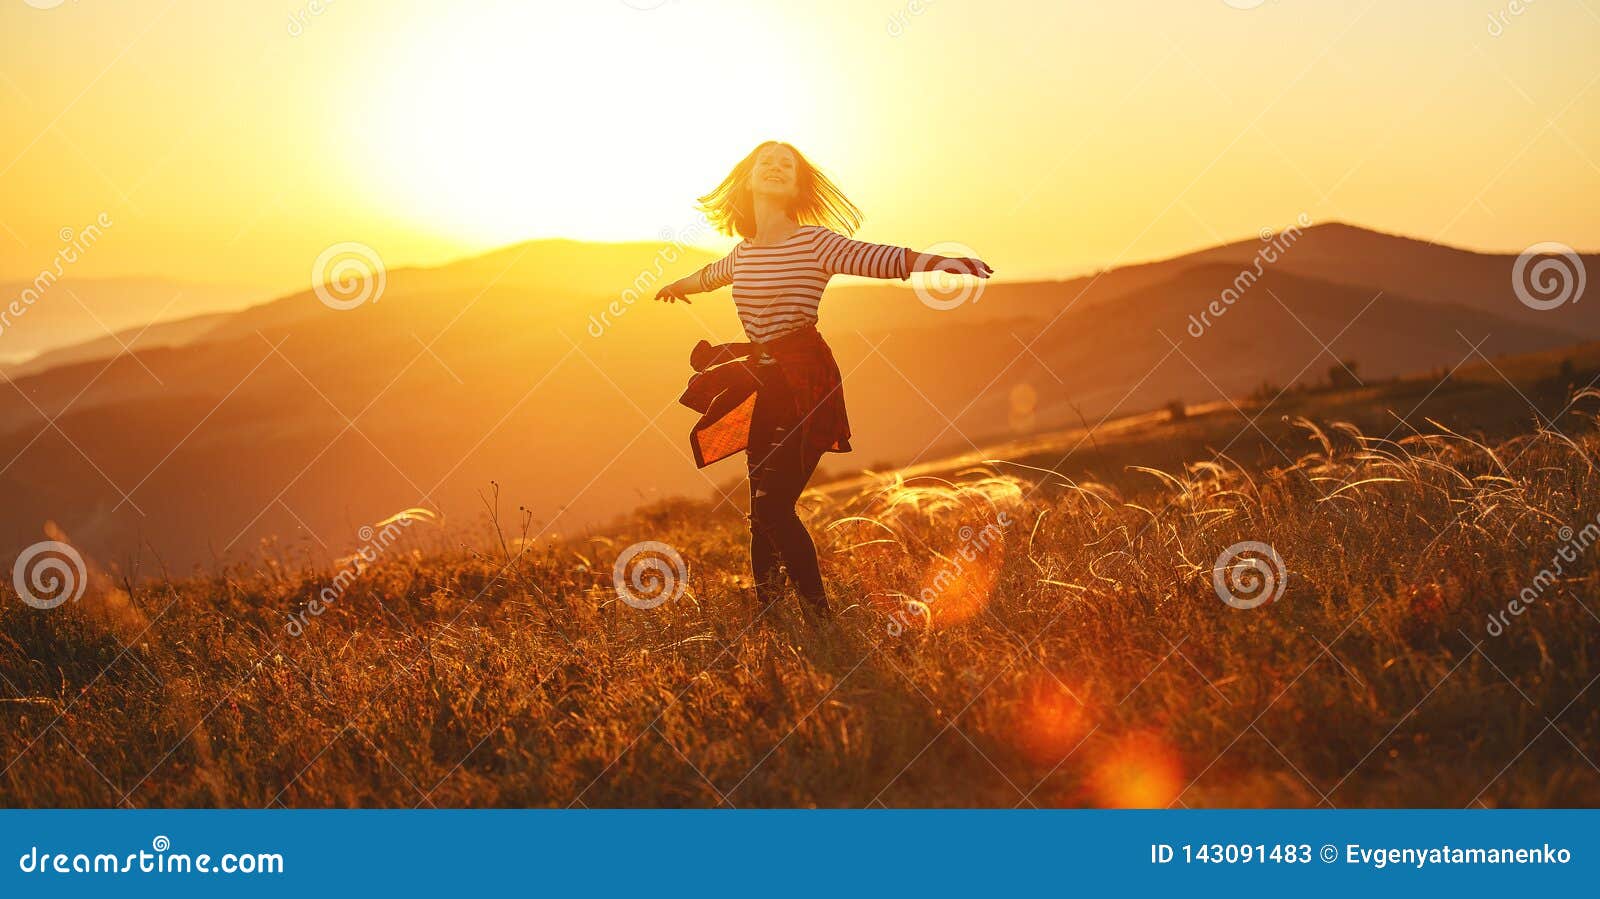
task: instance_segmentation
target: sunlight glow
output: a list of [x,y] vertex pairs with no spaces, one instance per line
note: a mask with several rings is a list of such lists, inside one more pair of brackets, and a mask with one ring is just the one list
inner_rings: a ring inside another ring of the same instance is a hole
[[1026,688],[1023,700],[1018,706],[1021,717],[1017,723],[1015,736],[1018,748],[1027,758],[1039,765],[1054,767],[1072,752],[1090,732],[1093,727],[1088,707],[1064,684],[1053,676],[1041,676]]
[[[694,225],[693,200],[716,184],[736,160],[762,139],[813,130],[807,120],[818,73],[778,64],[774,71],[796,74],[765,79],[727,78],[742,52],[737,18],[688,29],[682,17],[642,16],[620,4],[606,16],[589,10],[507,7],[491,12],[464,10],[429,29],[417,29],[412,42],[363,94],[382,98],[363,131],[363,151],[376,167],[374,199],[445,234],[492,244],[546,235],[601,240],[651,238]],[[782,46],[760,48],[769,57],[782,57]],[[406,62],[427,57],[426,66]]]
[[1113,808],[1165,808],[1178,798],[1185,785],[1181,762],[1175,750],[1158,734],[1152,731],[1136,731],[1117,738],[1091,773],[1090,788],[1098,806]]

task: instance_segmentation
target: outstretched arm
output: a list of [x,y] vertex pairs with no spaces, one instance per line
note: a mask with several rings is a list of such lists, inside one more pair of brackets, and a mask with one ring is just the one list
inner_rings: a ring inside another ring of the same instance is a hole
[[722,259],[708,265],[694,273],[662,287],[655,296],[656,300],[670,303],[680,301],[691,303],[687,295],[712,291],[732,283],[733,261],[733,253]]
[[818,247],[820,260],[829,274],[843,274],[885,279],[906,278],[913,272],[944,272],[988,278],[994,270],[980,259],[964,257],[948,257],[936,254],[918,252],[898,246],[876,244],[854,240],[829,231],[822,234]]
[[974,276],[984,280],[993,274],[993,268],[982,260],[975,257],[948,257],[935,254],[908,254],[911,272],[942,272]]

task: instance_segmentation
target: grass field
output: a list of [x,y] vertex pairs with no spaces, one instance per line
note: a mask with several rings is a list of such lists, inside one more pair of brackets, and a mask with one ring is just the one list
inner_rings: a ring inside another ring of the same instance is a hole
[[[372,561],[329,566],[278,548],[261,564],[198,577],[130,583],[96,571],[82,600],[47,612],[0,601],[0,803],[27,806],[1318,806],[1600,806],[1600,596],[1600,523],[1600,401],[1530,363],[1507,382],[1465,369],[1438,389],[1436,377],[1342,393],[1284,395],[1248,427],[1231,405],[1183,420],[1032,441],[1026,449],[874,478],[837,481],[806,500],[838,617],[814,628],[788,603],[757,609],[747,587],[743,519],[730,507],[681,500],[649,508],[595,536],[526,540],[523,521],[503,521],[464,542],[422,522],[378,532]],[[647,611],[618,600],[612,562],[639,540],[672,545],[688,565],[681,596]],[[1258,553],[1218,562],[1228,549],[1249,540],[1273,547],[1282,568]],[[324,612],[307,614],[307,602],[330,589]]]

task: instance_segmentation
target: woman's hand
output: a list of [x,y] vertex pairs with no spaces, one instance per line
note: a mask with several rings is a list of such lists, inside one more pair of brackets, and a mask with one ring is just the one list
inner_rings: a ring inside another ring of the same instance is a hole
[[920,272],[939,272],[972,276],[982,279],[988,279],[993,273],[992,267],[980,259],[973,257],[946,257],[927,254],[923,254],[916,260],[912,270]]
[[655,296],[655,300],[670,303],[681,301],[692,305],[687,295],[687,291],[681,279],[662,287]]
[[981,279],[988,279],[993,273],[993,269],[982,260],[974,257],[946,257],[938,270],[949,273],[975,276]]

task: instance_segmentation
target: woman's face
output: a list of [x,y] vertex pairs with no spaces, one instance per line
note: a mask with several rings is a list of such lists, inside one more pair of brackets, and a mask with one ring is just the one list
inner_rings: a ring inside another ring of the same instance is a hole
[[794,152],[787,147],[779,145],[773,145],[764,148],[759,152],[750,176],[751,193],[776,199],[789,200],[795,198],[798,192],[798,160]]

